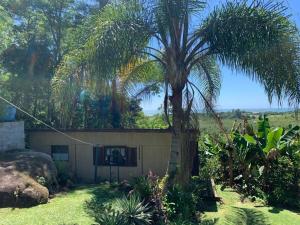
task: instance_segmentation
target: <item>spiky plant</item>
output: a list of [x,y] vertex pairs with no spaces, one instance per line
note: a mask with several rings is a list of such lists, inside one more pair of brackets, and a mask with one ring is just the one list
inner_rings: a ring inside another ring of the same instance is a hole
[[111,209],[110,210],[106,210],[103,212],[101,214],[98,218],[97,222],[101,225],[124,225],[123,220],[123,219],[122,215],[118,212]]
[[119,211],[123,218],[123,224],[130,225],[149,225],[151,224],[151,220],[152,214],[148,205],[144,205],[141,201],[139,196],[134,194],[129,197],[125,197],[116,200],[115,208]]

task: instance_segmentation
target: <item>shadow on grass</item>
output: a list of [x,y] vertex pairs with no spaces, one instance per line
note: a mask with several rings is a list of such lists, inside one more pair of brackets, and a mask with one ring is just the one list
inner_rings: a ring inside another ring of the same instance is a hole
[[104,206],[110,203],[117,198],[121,197],[122,193],[117,190],[118,189],[112,187],[108,184],[102,184],[98,185],[95,185],[92,187],[87,191],[91,196],[90,200],[86,201],[85,205],[85,209],[87,213],[91,216],[95,218],[96,222],[98,222],[97,219],[103,212],[103,206]]
[[272,207],[268,209],[268,212],[275,214],[278,214],[284,210],[287,210],[295,213],[300,215],[300,210],[297,208],[286,207],[276,206],[257,205],[253,207],[258,208]]
[[217,201],[213,200],[204,200],[204,207],[203,211],[206,212],[218,212]]
[[244,224],[249,225],[270,225],[270,224],[267,220],[267,219],[263,214],[263,213],[258,210],[254,209],[244,208],[232,207],[232,212],[228,215],[225,216],[225,224],[232,225]]
[[216,223],[220,220],[217,218],[214,219],[204,220],[199,223],[199,225],[213,225],[218,224]]
[[288,210],[297,214],[300,214],[300,210],[295,208],[287,207],[280,207],[280,206],[278,207],[272,206],[272,208],[268,210],[270,213],[278,214],[282,211],[284,210]]

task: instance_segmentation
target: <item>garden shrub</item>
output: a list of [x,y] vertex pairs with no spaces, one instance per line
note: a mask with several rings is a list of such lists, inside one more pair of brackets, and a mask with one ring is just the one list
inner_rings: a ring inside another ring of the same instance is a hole
[[73,182],[74,178],[72,173],[70,173],[71,169],[68,167],[70,167],[68,163],[66,162],[56,161],[55,163],[57,170],[57,180],[60,186],[65,187],[69,187],[73,185]]
[[276,161],[272,162],[270,169],[266,175],[267,195],[267,200],[269,204],[276,205],[281,205],[294,208],[300,207],[298,197],[298,193],[297,170],[294,166],[292,161],[286,156],[281,156]]
[[256,130],[245,119],[243,124],[234,124],[230,132],[225,138],[221,136],[204,136],[200,143],[200,168],[202,168],[199,175],[202,179],[215,178],[216,182],[222,184],[224,188],[228,184],[242,194],[243,199],[248,198],[255,202],[258,199],[272,205],[286,206],[296,208],[300,207],[299,198],[300,194],[299,191],[300,175],[299,171],[300,157],[300,127],[296,126],[271,128],[268,118],[264,116],[257,121]]
[[167,193],[163,198],[163,202],[164,208],[167,214],[168,220],[169,218],[172,222],[176,219],[187,219],[194,218],[194,217],[196,213],[196,203],[194,198],[193,197],[192,192],[183,188],[178,185],[173,185],[175,186],[170,187]]
[[149,201],[153,193],[153,189],[155,185],[154,181],[150,179],[149,180],[149,176],[142,176],[134,179],[133,185],[132,185],[135,192],[136,192],[140,195],[141,199],[146,200],[144,201]]
[[207,180],[204,180],[199,177],[200,176],[193,176],[191,179],[189,188],[192,194],[193,199],[197,211],[203,211],[205,208],[205,199],[204,201],[205,196],[209,196],[209,193],[210,191],[207,184]]
[[164,178],[160,180],[159,177],[150,171],[149,171],[148,175],[142,177],[136,178],[132,184],[133,188],[132,192],[138,194],[145,203],[147,203],[150,208],[151,207],[153,224],[165,224],[166,220],[166,215],[163,206],[162,197],[163,199],[163,190],[162,183],[165,179]]

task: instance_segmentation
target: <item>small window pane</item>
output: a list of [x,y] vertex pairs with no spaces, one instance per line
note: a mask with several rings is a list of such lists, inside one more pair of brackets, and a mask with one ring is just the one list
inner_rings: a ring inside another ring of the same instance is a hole
[[51,154],[54,161],[68,161],[69,159],[69,151],[68,146],[62,145],[54,145],[56,146],[51,146]]

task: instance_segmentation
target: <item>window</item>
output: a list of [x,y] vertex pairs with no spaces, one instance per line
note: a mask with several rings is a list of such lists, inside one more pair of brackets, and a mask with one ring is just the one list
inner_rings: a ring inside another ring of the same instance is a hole
[[67,145],[52,145],[51,148],[51,154],[54,161],[68,161],[69,159],[69,150]]
[[124,146],[106,146],[104,147],[94,147],[93,157],[94,161],[94,166],[96,163],[96,159],[98,159],[97,162],[98,165],[107,166],[117,166],[132,167],[136,167],[137,165],[137,149],[135,148],[131,148]]

